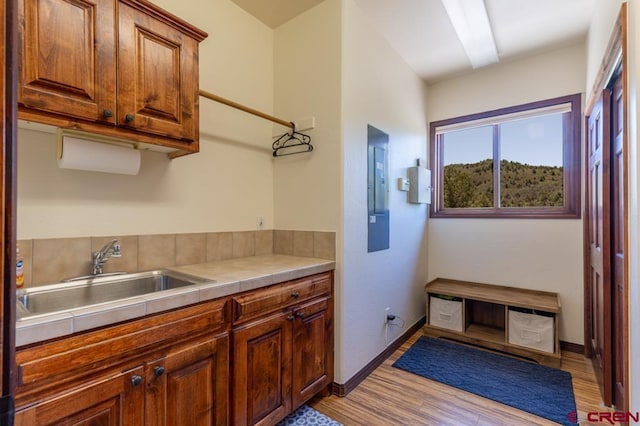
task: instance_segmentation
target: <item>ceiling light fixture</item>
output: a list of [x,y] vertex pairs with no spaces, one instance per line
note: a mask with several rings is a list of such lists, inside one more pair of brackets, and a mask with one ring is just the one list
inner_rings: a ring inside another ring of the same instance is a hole
[[471,63],[474,69],[495,63],[499,61],[496,45],[492,32],[484,0],[442,0],[445,9]]

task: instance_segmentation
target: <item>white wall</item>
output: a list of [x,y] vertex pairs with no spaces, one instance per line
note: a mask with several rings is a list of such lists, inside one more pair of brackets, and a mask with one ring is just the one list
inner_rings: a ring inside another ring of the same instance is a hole
[[[266,229],[273,227],[273,161],[270,155],[271,123],[201,98],[200,105],[201,152],[170,161],[158,153],[143,153],[141,172],[138,176],[124,176],[56,169],[54,135],[20,129],[18,137],[18,239],[99,235],[195,232],[256,229],[256,215],[264,216]],[[267,112],[273,110],[273,31],[228,0],[153,0],[157,4],[209,33],[209,37],[200,45],[200,84],[201,88]]]
[[[311,116],[316,117],[316,128],[310,132],[315,149],[311,155],[300,155],[276,160],[274,168],[275,225],[279,229],[312,229],[337,231],[336,308],[335,382],[344,383],[386,347],[383,320],[384,307],[390,306],[405,322],[406,329],[424,314],[422,287],[426,279],[426,207],[406,204],[406,194],[394,191],[390,194],[391,210],[391,249],[367,255],[366,124],[373,124],[390,135],[391,177],[405,176],[405,168],[414,164],[416,158],[426,158],[426,127],[423,83],[373,29],[352,0],[328,0],[275,30],[275,114],[295,120]],[[389,334],[389,342],[402,332],[393,327]]]
[[[274,165],[274,193],[275,225],[277,229],[338,231],[342,209],[340,196],[341,158],[340,66],[341,62],[340,0],[328,0],[275,29],[275,54],[274,58],[275,78],[275,115],[293,121],[315,116],[315,129],[302,132],[312,137],[313,152],[276,158]],[[289,129],[280,127],[274,130],[281,133]]]
[[336,231],[336,263],[334,292],[335,374],[334,380],[341,384],[341,365],[347,349],[343,343],[344,318],[343,313],[346,302],[344,296],[343,259],[341,223],[343,206],[341,184],[342,178],[341,91],[342,11],[341,0],[327,0],[279,27],[275,31],[275,111],[277,116],[294,121],[309,117],[315,117],[315,129],[303,132],[311,136],[314,152],[277,158],[274,163],[274,204],[276,229],[313,230]]
[[[343,137],[344,149],[342,162],[344,170],[343,192],[344,218],[343,227],[344,241],[342,301],[341,305],[342,351],[338,356],[337,382],[343,383],[381,352],[386,346],[384,327],[384,310],[387,306],[404,321],[404,327],[389,327],[389,344],[425,314],[423,287],[427,279],[426,247],[427,205],[407,204],[406,193],[396,190],[397,177],[406,177],[406,168],[415,165],[416,158],[426,159],[426,86],[380,35],[353,0],[344,0],[343,31]],[[389,135],[390,221],[390,249],[367,253],[367,127],[368,123]]]
[[[558,292],[562,303],[560,338],[565,341],[582,344],[584,340],[583,323],[583,274],[582,221],[575,219],[554,220],[488,219],[447,219],[437,218],[429,221],[428,255],[429,279],[442,277]],[[584,92],[586,61],[584,45],[575,45],[529,58],[496,65],[473,73],[437,83],[428,87],[428,121],[433,121],[577,93]]]

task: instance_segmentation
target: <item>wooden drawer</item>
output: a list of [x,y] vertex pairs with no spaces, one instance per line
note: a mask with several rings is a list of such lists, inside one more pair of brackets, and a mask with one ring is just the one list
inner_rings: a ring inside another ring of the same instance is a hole
[[226,299],[200,304],[174,311],[61,339],[54,342],[31,346],[17,352],[18,381],[17,399],[50,386],[56,386],[130,362],[151,351],[158,350],[176,345],[200,335],[214,336],[228,330]]
[[259,290],[256,290],[245,294],[233,297],[233,301],[234,323],[244,322],[266,314],[290,307],[304,301],[331,293],[331,272],[323,273],[291,281]]

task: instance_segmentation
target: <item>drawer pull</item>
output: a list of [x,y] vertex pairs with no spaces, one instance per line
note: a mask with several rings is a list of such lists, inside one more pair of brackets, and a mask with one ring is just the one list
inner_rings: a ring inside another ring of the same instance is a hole
[[294,315],[298,318],[302,318],[304,317],[304,313],[300,312],[298,312]]
[[128,123],[130,123],[134,121],[135,117],[133,114],[126,114],[125,117],[125,121]]
[[143,381],[141,376],[139,375],[135,375],[131,377],[131,382],[132,386],[136,387],[140,385],[142,382]]
[[160,366],[156,366],[155,368],[154,366],[154,373],[155,377],[159,377],[163,375],[165,371],[165,368]]
[[289,315],[287,318],[288,321],[293,321],[295,317],[293,315]]
[[109,109],[104,109],[103,112],[103,117],[108,118],[114,117],[113,116],[113,111],[112,111]]
[[299,297],[299,293],[297,292],[293,292],[291,295],[291,296],[293,299],[297,299]]

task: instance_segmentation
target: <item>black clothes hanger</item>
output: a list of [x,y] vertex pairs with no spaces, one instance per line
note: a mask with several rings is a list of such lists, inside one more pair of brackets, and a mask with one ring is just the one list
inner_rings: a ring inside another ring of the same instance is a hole
[[295,130],[295,127],[292,122],[292,132],[288,132],[278,137],[272,144],[273,152],[273,156],[277,157],[296,154],[313,151],[314,147],[311,143],[311,137],[305,134],[300,133]]

